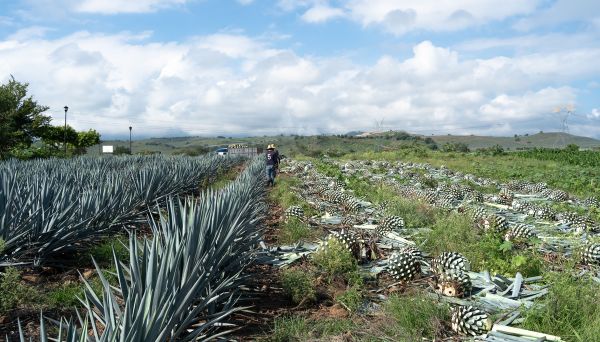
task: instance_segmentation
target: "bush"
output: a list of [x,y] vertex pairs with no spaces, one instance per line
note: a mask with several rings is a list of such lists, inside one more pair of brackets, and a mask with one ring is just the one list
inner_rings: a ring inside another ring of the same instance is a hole
[[2,254],[4,250],[6,245],[4,240],[1,237],[0,240],[0,255]]
[[324,272],[327,278],[330,282],[335,278],[340,278],[347,280],[352,279],[356,279],[355,275],[358,271],[358,266],[356,260],[351,254],[341,243],[334,239],[330,239],[326,247],[313,254],[313,263],[318,267],[320,271]]
[[354,313],[358,311],[363,302],[363,295],[359,287],[354,286],[335,297],[336,301],[342,304],[346,308],[350,311]]
[[296,269],[286,269],[281,274],[282,286],[284,291],[292,300],[296,304],[306,301],[314,301],[316,298],[316,289],[312,272],[307,272],[306,270]]
[[490,147],[477,149],[477,153],[478,155],[497,156],[504,155],[505,151],[503,147],[497,144],[495,145]]
[[14,268],[7,267],[0,279],[0,314],[6,313],[6,312],[15,308],[19,305],[36,301],[39,296],[37,292],[32,287],[22,284],[20,280],[21,272]]
[[449,143],[445,143],[442,147],[442,151],[445,152],[459,152],[463,153],[470,152],[470,151],[467,144],[460,142],[447,142]]

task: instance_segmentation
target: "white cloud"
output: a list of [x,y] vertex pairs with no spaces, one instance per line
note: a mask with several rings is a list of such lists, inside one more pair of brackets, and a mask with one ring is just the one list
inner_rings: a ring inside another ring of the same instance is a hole
[[311,7],[302,17],[309,22],[322,22],[334,18],[344,16],[359,23],[363,26],[378,26],[393,34],[400,35],[412,30],[452,31],[496,21],[500,21],[514,16],[531,14],[543,0],[506,1],[500,0],[459,0],[449,1],[427,0],[352,0],[344,2],[338,7],[329,6],[327,1],[309,0],[279,0],[278,6],[287,11]]
[[540,54],[529,54],[512,58],[465,59],[457,51],[425,41],[414,45],[412,57],[401,59],[390,55],[381,57],[373,64],[359,65],[346,58],[320,58],[298,54],[292,50],[273,48],[266,39],[223,33],[195,37],[183,42],[153,42],[145,40],[149,33],[108,35],[80,32],[52,40],[39,35],[17,35],[0,42],[0,80],[6,80],[12,73],[19,81],[30,82],[30,92],[60,120],[64,104],[70,105],[69,120],[78,129],[93,127],[105,134],[124,133],[129,125],[134,126],[138,135],[144,132],[149,135],[191,134],[195,135],[342,132],[358,129],[373,129],[375,120],[383,119],[387,128],[429,132],[470,133],[504,133],[559,129],[561,120],[548,115],[554,106],[577,101],[577,90],[567,85],[584,75],[598,78],[600,67],[592,61],[600,57],[600,49],[586,48]]
[[80,12],[109,14],[124,13],[141,13],[154,12],[158,10],[171,7],[185,4],[189,0],[107,0],[84,0],[74,7],[75,11]]
[[567,22],[573,22],[588,21],[592,23],[600,18],[600,7],[597,2],[588,0],[558,0],[553,3],[549,7],[535,13],[534,15],[526,17],[518,21],[514,26],[518,30],[530,30],[537,27],[544,26],[550,26]]
[[344,16],[343,10],[325,5],[315,5],[305,12],[301,17],[304,21],[312,23],[318,23],[327,21],[334,18]]
[[596,108],[594,108],[587,116],[587,118],[592,119],[600,119],[600,109]]

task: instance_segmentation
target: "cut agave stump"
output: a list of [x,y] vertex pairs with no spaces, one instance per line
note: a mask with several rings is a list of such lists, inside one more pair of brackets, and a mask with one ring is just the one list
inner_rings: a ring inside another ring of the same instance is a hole
[[463,297],[469,295],[472,289],[472,284],[470,278],[467,273],[463,272],[460,270],[445,270],[436,275],[436,281],[437,283],[436,290],[440,293],[446,296],[453,297]]

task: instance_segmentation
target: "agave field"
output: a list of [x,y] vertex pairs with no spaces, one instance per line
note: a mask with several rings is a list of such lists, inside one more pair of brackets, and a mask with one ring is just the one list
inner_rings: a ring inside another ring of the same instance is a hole
[[[326,339],[329,333],[351,336],[353,340],[384,340],[585,341],[596,340],[598,331],[563,320],[560,301],[566,281],[580,304],[588,307],[579,314],[596,323],[600,312],[596,303],[599,278],[600,248],[596,236],[600,230],[598,222],[600,203],[596,197],[579,198],[543,183],[534,183],[516,179],[504,182],[421,163],[360,160],[322,160],[289,161],[284,171],[290,176],[285,187],[292,195],[280,195],[284,208],[280,240],[294,243],[266,249],[265,253],[276,259],[275,266],[284,269],[282,286],[285,293],[310,312],[325,304],[342,307],[351,314],[342,327],[331,323],[321,326],[314,313],[303,319],[283,318],[275,329],[276,340]],[[332,265],[339,247],[350,256],[354,265],[340,271]],[[398,327],[380,326],[381,315],[395,317]],[[365,317],[375,329],[365,328],[364,321],[357,326],[356,316]],[[570,316],[577,316],[577,307],[564,307]],[[338,270],[336,285],[336,275],[323,283],[323,278]],[[561,289],[553,289],[553,282],[560,282]],[[422,323],[409,323],[409,318]],[[574,318],[581,325],[582,318]]]
[[[275,188],[265,187],[263,159],[245,160],[217,157],[152,157],[86,158],[24,162],[12,161],[0,163],[0,288],[12,293],[26,288],[46,296],[68,278],[77,291],[58,300],[68,304],[51,306],[21,299],[0,311],[0,324],[7,340],[112,341],[234,340],[291,341],[472,341],[516,342],[537,341],[594,341],[600,332],[599,280],[600,246],[596,237],[600,230],[600,204],[596,196],[577,196],[544,183],[513,179],[501,181],[430,164],[397,160],[285,159]],[[108,258],[95,252],[108,242]],[[6,299],[0,293],[0,310]]]

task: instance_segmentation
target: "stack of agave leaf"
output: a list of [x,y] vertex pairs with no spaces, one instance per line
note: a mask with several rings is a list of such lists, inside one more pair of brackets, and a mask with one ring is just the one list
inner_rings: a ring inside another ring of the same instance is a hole
[[214,178],[216,171],[234,165],[235,159],[212,157],[194,158],[190,157],[141,156],[121,158],[95,158],[85,157],[66,160],[7,161],[0,164],[0,238],[5,241],[4,253],[0,255],[0,267],[25,263],[38,265],[52,262],[51,257],[57,252],[75,248],[126,225],[143,220],[147,207],[168,196],[196,190],[202,181]]
[[[150,224],[154,234],[151,240],[140,240],[132,233],[129,239],[129,265],[121,264],[113,252],[118,283],[116,287],[111,285],[96,264],[97,271],[102,284],[102,291],[98,294],[84,278],[86,289],[82,302],[87,312],[78,315],[77,322],[64,320],[59,325],[58,341],[117,341],[126,342],[189,340],[205,340],[225,335],[235,328],[224,320],[233,313],[246,308],[236,306],[239,296],[238,289],[244,277],[242,271],[254,260],[261,233],[259,223],[266,211],[264,200],[264,161],[258,159],[253,161],[237,179],[218,192],[209,191],[204,193],[196,200],[168,199],[166,213],[161,214],[158,220],[150,218]],[[41,341],[48,341],[47,332],[42,318],[41,331]],[[25,336],[21,333],[21,341],[25,341]]]

